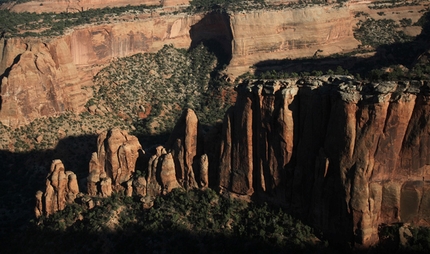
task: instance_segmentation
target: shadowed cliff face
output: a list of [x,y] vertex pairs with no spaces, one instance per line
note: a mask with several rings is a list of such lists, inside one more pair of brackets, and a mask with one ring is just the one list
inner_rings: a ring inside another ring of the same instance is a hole
[[378,226],[384,223],[408,222],[417,225],[429,226],[430,183],[429,136],[430,107],[427,82],[416,81],[363,84],[346,78],[332,79],[325,77],[305,80],[263,81],[245,82],[237,88],[238,96],[235,106],[227,112],[224,122],[219,169],[221,190],[243,195],[265,198],[290,207],[296,213],[308,219],[310,223],[324,232],[325,236],[340,242],[350,241],[366,246],[378,241]]
[[218,60],[218,67],[229,64],[232,57],[232,44],[233,36],[232,34],[229,15],[225,12],[218,11],[214,11],[207,14],[197,23],[191,27],[190,32],[190,37],[192,41],[190,46],[190,50],[194,48],[201,43],[208,48],[209,51],[215,54]]

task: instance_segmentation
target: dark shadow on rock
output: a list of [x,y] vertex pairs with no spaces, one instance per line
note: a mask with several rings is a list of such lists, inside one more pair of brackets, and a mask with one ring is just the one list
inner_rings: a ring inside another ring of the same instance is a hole
[[28,224],[30,220],[34,218],[35,195],[38,190],[45,191],[45,179],[49,173],[52,160],[57,159],[61,159],[65,166],[66,170],[72,171],[77,175],[79,183],[82,183],[82,179],[87,177],[88,171],[88,164],[91,157],[91,153],[96,150],[96,143],[97,137],[94,135],[83,135],[85,136],[68,137],[59,141],[56,147],[53,149],[24,152],[20,152],[0,151],[0,171],[2,175],[0,179],[0,200],[2,213],[0,211],[0,239],[5,234],[12,232],[19,231]]
[[[92,153],[97,151],[97,135],[83,135],[81,136],[70,136],[60,140],[54,149],[23,152],[13,152],[0,150],[0,170],[1,174],[0,181],[0,239],[7,235],[14,234],[19,234],[30,225],[30,220],[34,219],[35,194],[39,190],[45,191],[45,184],[46,178],[49,173],[52,160],[59,159],[64,163],[65,170],[72,171],[77,175],[79,186],[81,192],[86,192],[85,180],[88,175],[89,165]],[[168,138],[168,134],[162,134],[151,136],[140,136],[140,142],[145,149],[145,144],[153,144],[157,143],[164,144],[164,140]],[[138,169],[142,171],[148,164],[148,156],[143,155],[143,152],[139,152],[139,159],[136,165]]]
[[[1,83],[4,77],[8,77],[11,70],[13,66],[17,64],[19,62],[21,55],[20,53],[19,55],[14,58],[13,62],[10,67],[6,68],[4,72],[5,73],[0,74],[0,110],[2,110],[2,102],[1,91],[2,91],[1,87]],[[6,39],[4,43],[6,44]]]
[[216,69],[221,69],[224,65],[228,65],[232,57],[232,43],[233,37],[230,24],[230,17],[225,11],[218,10],[207,13],[204,18],[190,28],[190,36],[192,41],[189,50],[195,49],[198,45],[202,44],[207,47],[207,49],[217,57],[218,63]]

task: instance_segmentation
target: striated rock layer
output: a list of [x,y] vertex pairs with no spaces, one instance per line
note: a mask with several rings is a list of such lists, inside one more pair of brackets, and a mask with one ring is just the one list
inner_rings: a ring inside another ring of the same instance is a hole
[[81,87],[83,81],[79,74],[71,56],[68,43],[62,40],[56,40],[48,44],[36,39],[20,39],[0,39],[0,53],[0,74],[1,81],[0,98],[0,121],[4,124],[13,127],[24,125],[37,118],[43,116],[50,116],[67,111],[72,111],[77,112],[81,111],[87,98],[82,92]]
[[355,48],[359,45],[358,41],[354,39],[353,31],[356,21],[353,13],[348,6],[333,8],[333,6],[311,6],[304,8],[296,8],[280,10],[260,10],[247,13],[235,13],[230,16],[231,29],[233,34],[232,49],[233,55],[229,66],[228,71],[236,75],[248,71],[249,67],[261,61],[277,59],[308,57],[313,56],[317,51],[321,51],[325,55],[337,53],[347,52]]
[[214,13],[190,15],[186,14],[167,15],[161,16],[157,13],[149,13],[138,15],[133,19],[127,18],[120,22],[80,27],[69,30],[66,35],[54,38],[22,38],[0,39],[0,74],[1,80],[0,121],[7,126],[16,127],[24,125],[38,117],[49,116],[68,110],[79,112],[83,110],[84,102],[92,95],[81,89],[92,85],[92,77],[102,67],[113,59],[144,52],[156,52],[166,44],[171,44],[179,48],[190,48],[201,42],[212,45],[221,58],[230,63],[226,72],[236,76],[249,70],[250,66],[264,60],[291,57],[311,56],[318,50],[323,50],[324,54],[337,53],[355,48],[358,43],[353,37],[352,27],[355,22],[352,11],[347,7],[335,8],[315,6],[296,9],[271,10],[230,13]]
[[332,79],[322,77],[305,80],[264,81],[246,82],[237,87],[238,96],[236,104],[225,116],[219,167],[221,189],[241,195],[254,195],[268,198],[282,204],[288,204],[293,211],[307,218],[316,227],[322,230],[326,236],[341,242],[350,241],[366,247],[378,241],[378,225],[399,222],[407,222],[415,225],[430,226],[430,218],[428,212],[430,201],[430,124],[430,83],[418,81],[390,82],[363,84],[346,78]]
[[10,6],[5,5],[4,7],[12,11],[17,12],[25,12],[23,11],[40,13],[45,12],[54,12],[58,13],[63,12],[77,12],[86,10],[91,9],[103,8],[108,7],[117,7],[129,5],[134,6],[141,5],[156,6],[171,7],[175,6],[188,4],[190,2],[187,0],[37,0],[21,3],[16,3]]
[[128,56],[143,52],[156,52],[166,44],[171,44],[179,48],[188,48],[191,43],[189,32],[191,25],[195,24],[201,17],[195,16],[178,15],[143,19],[135,22],[127,22],[77,28],[66,35],[52,39],[22,38],[0,39],[0,121],[5,125],[12,127],[17,127],[27,124],[38,117],[50,116],[67,111],[80,112],[84,110],[85,103],[91,95],[82,88],[93,85],[92,80],[93,75],[103,66],[115,58]]

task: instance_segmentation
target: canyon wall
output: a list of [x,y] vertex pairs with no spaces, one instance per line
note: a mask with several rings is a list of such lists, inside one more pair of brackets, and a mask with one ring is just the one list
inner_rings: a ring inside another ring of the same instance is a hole
[[311,6],[304,8],[295,8],[284,10],[262,10],[245,13],[238,12],[231,16],[230,20],[233,36],[232,48],[233,56],[229,66],[228,71],[235,75],[248,71],[250,66],[264,60],[271,60],[275,59],[309,57],[313,56],[317,50],[322,50],[324,55],[346,52],[358,47],[359,42],[353,38],[353,26],[355,26],[354,14],[350,11],[349,7],[317,6]]
[[354,242],[362,246],[367,246],[378,242],[378,225],[405,222],[423,226],[430,226],[430,217],[428,213],[430,206],[430,128],[429,83],[420,81],[392,82],[365,84],[343,77],[333,79],[328,77],[304,80],[265,81],[245,82],[237,88],[238,94],[236,105],[226,114],[220,151],[219,169],[221,190],[247,196],[251,195],[287,205],[296,213],[306,219],[330,239]]
[[91,95],[82,88],[93,85],[92,78],[101,67],[115,58],[128,56],[143,52],[156,52],[166,44],[171,44],[179,48],[187,48],[191,43],[189,32],[191,25],[195,24],[201,17],[182,15],[144,19],[140,22],[127,22],[77,28],[66,35],[46,41],[38,38],[22,38],[0,39],[0,76],[1,80],[0,99],[0,120],[4,125],[15,127],[24,125],[39,117],[50,116],[67,111],[80,112],[84,110],[85,103]]
[[92,95],[81,88],[92,85],[92,76],[104,65],[116,58],[143,52],[156,52],[166,44],[171,44],[179,48],[188,48],[201,41],[214,40],[226,55],[231,60],[227,70],[229,74],[238,75],[249,70],[250,66],[260,61],[275,58],[311,56],[318,48],[326,53],[333,53],[354,48],[357,44],[352,33],[353,18],[347,7],[335,9],[321,6],[298,9],[291,9],[241,12],[226,14],[190,15],[184,14],[160,16],[157,14],[138,17],[134,20],[98,25],[88,25],[72,29],[63,36],[49,39],[23,38],[1,39],[0,52],[1,92],[0,120],[3,124],[14,127],[23,125],[38,117],[51,115],[68,110],[79,112],[83,110],[84,103]]

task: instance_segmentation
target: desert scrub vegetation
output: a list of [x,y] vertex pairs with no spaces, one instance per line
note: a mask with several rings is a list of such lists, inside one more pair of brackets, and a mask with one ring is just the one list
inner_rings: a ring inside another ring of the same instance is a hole
[[[396,43],[402,43],[410,41],[414,39],[414,37],[408,36],[402,31],[397,29],[401,26],[393,20],[389,19],[380,19],[376,20],[372,18],[368,18],[364,21],[361,20],[357,23],[357,27],[354,32],[354,37],[362,43],[362,45],[367,45],[371,46],[375,48],[379,46],[384,45]],[[405,21],[401,24],[404,25]]]
[[128,6],[116,7],[108,7],[100,9],[77,10],[70,10],[73,12],[49,13],[41,13],[41,14],[26,12],[22,12],[18,13],[7,10],[0,10],[0,33],[2,36],[7,38],[16,36],[21,37],[31,36],[35,37],[46,36],[56,36],[64,34],[65,29],[84,24],[99,23],[112,19],[113,20],[117,19],[120,15],[128,13],[134,13],[136,14],[148,12],[161,6],[149,6],[145,5],[135,6],[126,5]]
[[234,11],[238,11],[258,9],[266,8],[268,6],[264,0],[191,0],[190,5],[186,11],[193,12],[205,12],[215,10]]
[[[59,141],[68,137],[74,137],[86,135],[95,135],[101,131],[116,127],[128,130],[132,128],[130,123],[124,121],[116,115],[112,114],[100,115],[95,114],[93,115],[85,112],[78,115],[70,112],[66,112],[57,116],[40,118],[33,121],[27,125],[14,129],[9,128],[0,124],[0,149],[5,150],[9,150],[12,146],[12,150],[16,152],[26,152],[32,150],[45,150],[55,148]],[[69,149],[82,149],[81,144],[75,144],[77,146]]]
[[420,227],[407,224],[399,223],[389,225],[380,225],[378,234],[380,239],[379,243],[375,246],[371,248],[371,252],[378,253],[429,253],[430,249],[430,229],[427,227]]
[[214,11],[239,12],[257,10],[273,10],[294,9],[298,9],[318,5],[333,5],[334,8],[338,8],[342,6],[344,2],[347,2],[347,0],[337,0],[335,4],[326,2],[328,1],[318,0],[303,0],[280,3],[271,3],[264,0],[192,0],[189,7],[184,10],[190,13],[194,13]]
[[368,8],[371,9],[381,9],[392,8],[396,8],[404,6],[413,6],[420,5],[420,4],[425,1],[415,0],[410,1],[400,0],[384,0],[380,1],[375,1],[368,5]]
[[211,125],[216,119],[221,119],[226,109],[230,105],[223,92],[231,89],[227,83],[222,80],[216,70],[217,60],[214,54],[210,53],[202,44],[187,52],[183,49],[177,49],[170,45],[166,45],[157,53],[138,54],[116,60],[97,74],[94,79],[94,97],[86,106],[105,107],[133,122],[136,128],[137,134],[154,134],[166,132],[172,130],[177,119],[184,108],[191,108],[195,110],[201,123]]
[[93,198],[97,205],[90,210],[83,204],[76,204],[68,205],[64,210],[47,217],[42,217],[34,221],[33,225],[17,237],[10,235],[11,246],[17,246],[23,248],[54,251],[61,249],[61,252],[90,252],[103,250],[109,253],[129,253],[143,251],[151,253],[159,252],[168,253],[236,253],[240,252],[255,253],[267,252],[274,253],[289,251],[317,251],[326,248],[326,243],[319,240],[313,235],[313,230],[281,209],[264,204],[249,203],[224,197],[209,189],[203,191],[196,189],[188,191],[176,189],[169,194],[156,198],[153,207],[149,209],[144,209],[139,199],[116,194],[108,198]]

